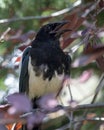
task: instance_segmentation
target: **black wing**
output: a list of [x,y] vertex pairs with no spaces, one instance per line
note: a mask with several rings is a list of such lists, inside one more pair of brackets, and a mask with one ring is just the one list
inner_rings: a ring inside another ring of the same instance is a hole
[[31,47],[30,46],[26,48],[23,53],[21,64],[21,68],[19,80],[19,92],[23,93],[28,92],[29,87],[28,89],[29,82],[29,80],[28,67],[29,58],[30,52],[29,54]]

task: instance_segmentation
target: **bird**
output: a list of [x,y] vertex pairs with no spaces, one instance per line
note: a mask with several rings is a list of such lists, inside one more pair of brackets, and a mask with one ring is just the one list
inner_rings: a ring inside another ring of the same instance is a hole
[[[44,95],[49,93],[53,93],[57,94],[60,89],[61,85],[63,80],[66,75],[70,75],[71,58],[70,55],[66,54],[62,49],[60,46],[60,37],[66,32],[70,30],[71,29],[61,29],[64,25],[68,23],[67,21],[57,21],[59,22],[54,22],[43,25],[39,30],[34,40],[32,41],[31,46],[28,46],[24,51],[22,57],[20,68],[19,85],[19,92],[21,93],[25,93],[33,103],[33,108],[36,108],[36,105],[35,100]],[[36,130],[36,128],[32,129],[35,130]]]

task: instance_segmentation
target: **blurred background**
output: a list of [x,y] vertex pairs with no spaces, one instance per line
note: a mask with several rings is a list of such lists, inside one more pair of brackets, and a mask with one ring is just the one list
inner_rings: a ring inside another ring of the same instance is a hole
[[[65,20],[71,21],[66,27],[73,30],[69,33],[65,34],[60,40],[60,44],[62,48],[66,53],[70,53],[72,57],[71,74],[70,79],[70,83],[71,95],[67,88],[69,87],[64,87],[61,93],[61,100],[65,106],[75,104],[73,105],[84,104],[90,104],[94,98],[93,98],[97,93],[96,99],[92,102],[103,102],[104,95],[103,92],[103,85],[99,84],[102,83],[104,78],[103,74],[104,66],[104,57],[103,59],[104,49],[104,1],[102,0],[15,0],[17,1],[11,0],[0,0],[0,101],[1,103],[6,96],[15,92],[18,92],[18,88],[19,66],[20,62],[23,51],[27,46],[31,45],[31,41],[35,38],[37,32],[41,26],[47,23],[56,21]],[[104,126],[103,123],[97,123],[95,127],[95,122],[91,123],[86,123],[85,121],[85,126],[83,126],[82,130],[86,130],[89,128],[95,130],[103,130]],[[103,109],[97,109],[89,112],[89,115],[94,114],[96,115],[99,114],[103,116]],[[81,113],[79,111],[78,115]]]

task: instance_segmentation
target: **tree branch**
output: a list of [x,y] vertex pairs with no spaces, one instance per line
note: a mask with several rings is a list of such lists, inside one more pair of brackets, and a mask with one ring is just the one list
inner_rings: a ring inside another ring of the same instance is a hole
[[31,20],[35,19],[38,20],[50,18],[59,16],[69,12],[70,11],[75,7],[81,4],[81,0],[77,0],[70,8],[66,8],[64,9],[51,14],[52,15],[46,16],[30,16],[19,18],[3,19],[0,20],[0,24],[13,22],[18,21]]

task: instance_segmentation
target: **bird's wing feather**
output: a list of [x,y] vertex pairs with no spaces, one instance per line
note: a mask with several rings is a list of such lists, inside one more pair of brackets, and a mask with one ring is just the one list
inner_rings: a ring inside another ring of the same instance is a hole
[[24,92],[28,91],[28,84],[29,80],[28,69],[29,55],[29,54],[31,47],[30,46],[26,48],[23,53],[22,58],[21,65],[21,69],[19,79],[19,92],[25,93]]

